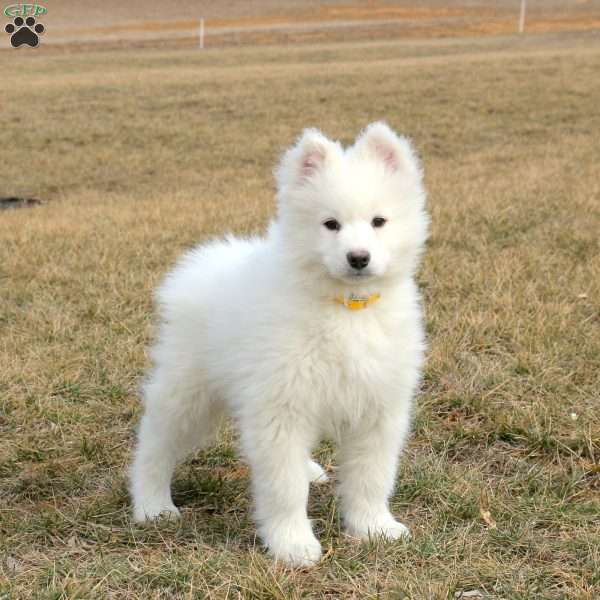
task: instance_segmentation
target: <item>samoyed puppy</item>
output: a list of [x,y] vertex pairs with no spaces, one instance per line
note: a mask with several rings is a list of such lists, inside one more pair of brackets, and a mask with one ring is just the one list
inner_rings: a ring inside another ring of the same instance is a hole
[[424,334],[419,294],[413,277],[427,236],[428,221],[421,166],[409,141],[379,121],[368,126],[348,149],[314,129],[305,130],[295,145],[285,153],[277,170],[277,214],[265,237],[226,239],[203,244],[185,254],[156,292],[162,321],[152,353],[153,367],[143,387],[144,412],[130,475],[135,521],[180,515],[171,498],[170,482],[176,464],[195,449],[211,443],[226,412],[232,416],[239,431],[242,451],[250,466],[258,531],[265,545],[276,559],[297,567],[317,563],[322,551],[307,515],[308,482],[326,479],[323,469],[311,459],[311,452],[324,437],[335,440],[338,448],[336,476],[340,507],[346,531],[356,537],[382,536],[390,540],[408,535],[408,529],[392,515],[387,504],[394,486],[399,454],[410,428],[411,410],[424,356]]

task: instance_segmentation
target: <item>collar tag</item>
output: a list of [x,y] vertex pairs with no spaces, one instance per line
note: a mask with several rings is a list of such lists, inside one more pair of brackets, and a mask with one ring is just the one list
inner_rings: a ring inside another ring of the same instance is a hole
[[351,294],[347,297],[339,295],[335,297],[335,301],[345,306],[350,310],[356,311],[357,310],[362,310],[375,303],[380,299],[380,293],[376,293],[366,296],[362,296]]

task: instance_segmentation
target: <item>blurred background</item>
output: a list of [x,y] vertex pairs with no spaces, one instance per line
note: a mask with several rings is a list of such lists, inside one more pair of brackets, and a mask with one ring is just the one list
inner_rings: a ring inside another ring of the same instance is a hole
[[[521,0],[460,0],[452,2],[429,0],[418,2],[407,0],[365,0],[361,2],[298,0],[229,0],[222,2],[184,0],[176,3],[135,0],[125,2],[84,0],[75,4],[65,0],[48,2],[50,10],[45,18],[52,31],[45,43],[52,44],[76,43],[152,45],[188,47],[198,43],[199,19],[205,19],[205,44],[212,47],[282,43],[307,43],[311,42],[458,36],[472,34],[505,34],[517,31],[520,19]],[[588,30],[600,25],[600,2],[596,0],[526,0],[525,28],[532,32]]]

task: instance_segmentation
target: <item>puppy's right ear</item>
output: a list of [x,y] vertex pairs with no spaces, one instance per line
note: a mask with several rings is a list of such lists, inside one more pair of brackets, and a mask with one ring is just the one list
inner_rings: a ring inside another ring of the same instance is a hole
[[300,185],[309,182],[319,174],[326,166],[336,148],[336,144],[323,135],[318,129],[305,129],[294,146],[287,150],[283,156],[280,163],[275,172],[276,178],[280,189],[290,186]]
[[390,173],[396,173],[415,176],[421,180],[422,172],[419,160],[411,143],[406,137],[397,135],[385,122],[374,122],[369,125],[359,136],[355,143],[355,149],[365,157],[375,161],[381,165]]

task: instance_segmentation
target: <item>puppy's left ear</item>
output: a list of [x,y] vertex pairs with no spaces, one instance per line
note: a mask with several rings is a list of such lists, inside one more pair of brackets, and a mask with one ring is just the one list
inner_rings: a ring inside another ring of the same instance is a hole
[[330,140],[317,129],[312,128],[304,130],[294,146],[287,150],[283,156],[278,167],[276,168],[275,173],[280,189],[289,186],[295,186],[308,183],[325,170],[339,149],[339,144]]
[[409,175],[421,178],[422,174],[421,164],[411,143],[407,137],[397,135],[385,122],[373,122],[359,136],[355,143],[355,150],[365,157],[375,160],[381,164],[388,172]]

